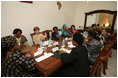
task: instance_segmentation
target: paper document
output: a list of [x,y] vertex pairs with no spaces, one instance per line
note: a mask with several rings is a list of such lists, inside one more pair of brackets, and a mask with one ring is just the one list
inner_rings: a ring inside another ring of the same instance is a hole
[[60,48],[56,47],[51,50],[54,52],[56,51]]
[[48,53],[44,55],[35,59],[37,62],[43,61],[44,60],[52,56],[54,54],[52,53]]
[[38,48],[39,53],[40,52],[43,52],[43,48]]
[[69,54],[71,53],[71,50],[69,50],[64,48],[59,49],[62,50]]
[[66,51],[69,55],[71,52],[71,50],[66,50]]
[[40,51],[38,51],[34,53],[34,56],[37,56],[43,53]]

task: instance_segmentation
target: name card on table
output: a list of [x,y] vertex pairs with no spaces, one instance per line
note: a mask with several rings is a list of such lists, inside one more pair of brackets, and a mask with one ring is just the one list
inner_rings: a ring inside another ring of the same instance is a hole
[[64,48],[59,49],[62,50],[69,54],[71,53],[71,50],[69,50]]
[[74,48],[75,47],[72,43],[72,41],[71,41],[67,43],[69,48]]
[[54,42],[53,46],[54,45],[58,45],[58,42]]
[[72,38],[67,39],[70,40],[72,40]]
[[56,51],[60,48],[56,47],[51,50],[54,52]]
[[52,56],[54,54],[52,53],[49,53],[45,54],[42,56],[35,59],[35,61],[39,62],[44,60]]
[[71,52],[71,50],[66,50],[66,51],[69,55]]
[[71,41],[66,44],[70,45],[72,44],[72,41]]
[[48,41],[44,41],[43,44],[43,46],[48,45]]
[[67,46],[70,48],[72,48],[76,47],[72,44]]
[[68,38],[65,38],[65,40],[68,40]]

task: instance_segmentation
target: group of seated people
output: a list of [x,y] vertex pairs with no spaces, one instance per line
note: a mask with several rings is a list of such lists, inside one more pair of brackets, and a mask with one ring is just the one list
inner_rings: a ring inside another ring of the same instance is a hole
[[[58,27],[53,27],[53,31],[51,35],[51,39],[54,40],[59,40],[60,37],[68,37],[72,36],[72,44],[76,47],[74,48],[73,48],[70,54],[65,53],[55,52],[53,57],[59,58],[62,60],[63,64],[63,66],[57,71],[56,76],[67,77],[85,77],[89,76],[90,70],[89,65],[94,65],[94,63],[98,57],[101,51],[101,47],[102,49],[104,46],[104,44],[107,40],[108,34],[106,29],[103,29],[99,35],[97,31],[88,31],[88,42],[85,44],[83,44],[84,40],[84,36],[76,30],[74,25],[72,25],[70,30],[68,29],[66,24],[64,24],[61,31],[58,30]],[[23,35],[22,34],[22,30],[18,29],[15,29],[13,32],[14,36],[6,36],[1,38],[1,71],[1,76],[4,77],[12,77],[10,76],[23,77],[40,76],[41,76],[40,73],[36,73],[37,71],[35,67],[36,63],[35,62],[33,51],[34,52],[37,50],[36,47],[28,45],[28,41],[26,37]],[[34,30],[33,40],[35,44],[39,44],[40,39],[41,40],[45,40],[47,36],[47,34],[45,34],[41,33],[39,28],[38,27],[34,27],[33,32]],[[22,49],[21,50],[20,46],[29,46],[28,48]],[[31,53],[31,57],[26,57],[25,54],[27,53]],[[35,73],[33,72],[36,71]]]

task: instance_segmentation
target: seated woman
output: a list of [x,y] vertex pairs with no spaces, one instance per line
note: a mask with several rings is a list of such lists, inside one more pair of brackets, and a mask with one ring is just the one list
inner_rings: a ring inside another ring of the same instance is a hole
[[33,38],[34,44],[39,44],[40,42],[40,40],[45,40],[46,36],[47,38],[47,33],[46,35],[42,35],[44,34],[39,32],[40,31],[39,27],[34,27],[33,32],[34,30],[35,35],[33,35]]
[[81,34],[77,33],[76,32],[73,36],[72,44],[77,47],[73,48],[70,54],[64,53],[55,52],[54,55],[54,57],[59,58],[61,59],[63,63],[63,67],[59,69],[58,73],[57,71],[57,76],[66,77],[88,77],[89,75],[89,68],[88,57],[87,48],[83,45],[82,45],[84,40],[83,36]]
[[72,25],[70,31],[72,35],[77,32],[80,32],[76,30],[74,25]]
[[14,29],[13,33],[15,37],[18,42],[19,45],[22,46],[28,46],[28,42],[27,38],[23,35],[22,34],[22,30],[17,28],[15,29]]
[[59,32],[58,33],[58,28],[57,27],[53,27],[53,29],[54,33],[53,31],[51,36],[53,37],[51,37],[53,41],[54,40],[59,40],[60,35],[61,36]]
[[99,41],[99,37],[97,35],[96,31],[88,31],[88,44],[87,42],[86,46],[88,50],[89,62],[92,66],[98,57],[101,51],[101,45]]
[[66,24],[64,24],[63,27],[62,31],[61,29],[62,35],[63,37],[67,37],[71,36],[71,33],[68,29]]
[[1,60],[2,58],[1,65],[1,76],[4,77],[23,77],[27,76],[25,77],[30,76],[28,77],[35,76],[39,76],[37,75],[36,74],[32,72],[35,68],[35,59],[33,58],[33,54],[31,54],[31,57],[25,57],[24,54],[27,53],[31,52],[36,51],[36,48],[34,47],[30,47],[26,49],[22,50],[20,50],[20,46],[19,46],[17,41],[16,38],[15,38],[12,36],[4,36],[6,37],[2,37],[1,40],[1,56],[2,54]]

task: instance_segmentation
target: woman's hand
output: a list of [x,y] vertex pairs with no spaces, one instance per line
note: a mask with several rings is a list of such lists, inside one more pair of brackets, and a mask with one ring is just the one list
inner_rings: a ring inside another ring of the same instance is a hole
[[38,51],[37,50],[37,47],[31,47],[30,49],[30,53],[33,58],[34,56],[34,52]]
[[31,46],[27,47],[26,47],[22,49],[22,53],[25,54],[26,53],[30,53],[30,48]]
[[22,51],[22,53],[25,53],[23,54],[28,53],[32,54],[37,51],[37,47],[33,46],[31,46],[24,48]]

